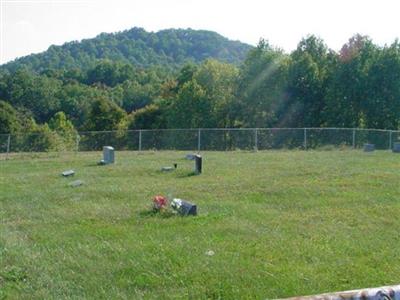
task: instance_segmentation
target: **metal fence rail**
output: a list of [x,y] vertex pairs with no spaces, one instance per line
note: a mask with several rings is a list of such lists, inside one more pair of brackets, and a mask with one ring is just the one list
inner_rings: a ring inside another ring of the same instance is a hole
[[313,149],[348,148],[358,149],[366,143],[374,144],[377,150],[392,149],[394,142],[400,142],[400,131],[392,130],[348,128],[198,128],[194,129],[171,129],[149,130],[108,131],[86,132],[81,132],[74,138],[68,137],[68,139],[53,133],[47,135],[33,134],[0,134],[0,153],[36,152],[93,151],[100,151],[104,145],[111,145],[117,150],[145,151],[150,150],[173,150],[206,151],[259,150],[282,149],[301,149],[305,150]]

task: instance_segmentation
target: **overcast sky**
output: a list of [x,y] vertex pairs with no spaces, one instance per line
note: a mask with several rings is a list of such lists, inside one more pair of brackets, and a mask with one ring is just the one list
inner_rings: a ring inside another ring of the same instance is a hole
[[269,40],[271,44],[282,48],[289,52],[295,48],[300,39],[308,34],[315,34],[323,38],[330,48],[337,50],[352,36],[357,33],[368,35],[378,44],[382,45],[391,43],[400,36],[399,0],[245,0],[139,0],[81,0],[0,0],[0,64],[22,56],[46,50],[52,44],[60,45],[65,42],[94,37],[102,32],[113,32],[141,26],[146,30],[153,31],[169,28],[184,28],[203,29],[215,31],[229,38],[256,45],[261,37]]

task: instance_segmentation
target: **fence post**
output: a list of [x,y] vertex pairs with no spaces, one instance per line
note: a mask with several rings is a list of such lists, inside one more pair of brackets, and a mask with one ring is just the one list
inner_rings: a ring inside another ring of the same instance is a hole
[[303,141],[304,145],[304,150],[307,150],[307,128],[304,128],[304,143]]
[[354,150],[355,148],[355,143],[356,131],[353,127],[352,143],[352,146]]
[[6,160],[8,160],[8,156],[10,151],[11,134],[8,135],[7,143],[7,147]]
[[139,130],[139,142],[138,149],[140,153],[142,149],[142,130]]
[[392,148],[392,130],[390,130],[389,133],[389,152]]
[[76,152],[79,152],[79,147],[80,137],[78,133],[76,136]]
[[198,132],[198,140],[197,151],[200,152],[201,148],[201,130],[199,127]]
[[255,135],[254,134],[255,139],[255,143],[254,148],[255,151],[258,151],[258,129],[256,128],[254,133]]

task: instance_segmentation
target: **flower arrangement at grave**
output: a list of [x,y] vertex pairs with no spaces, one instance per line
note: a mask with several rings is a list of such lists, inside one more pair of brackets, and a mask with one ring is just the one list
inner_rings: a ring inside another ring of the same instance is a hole
[[153,209],[158,212],[158,211],[162,211],[167,209],[168,201],[166,197],[159,195],[158,195],[153,198]]

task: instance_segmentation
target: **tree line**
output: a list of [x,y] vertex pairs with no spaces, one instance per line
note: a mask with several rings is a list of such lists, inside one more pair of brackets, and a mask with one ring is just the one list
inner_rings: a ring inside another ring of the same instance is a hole
[[288,54],[263,40],[248,52],[247,56],[240,65],[209,59],[199,63],[188,63],[175,72],[161,65],[144,68],[120,61],[100,60],[92,68],[46,69],[38,73],[22,66],[14,72],[4,71],[0,72],[0,133],[36,133],[57,134],[56,139],[67,140],[78,131],[93,131],[134,129],[240,127],[346,127],[400,129],[400,45],[397,40],[390,45],[379,46],[366,36],[355,35],[337,52],[332,50],[318,37],[311,35],[301,40],[296,49]]

